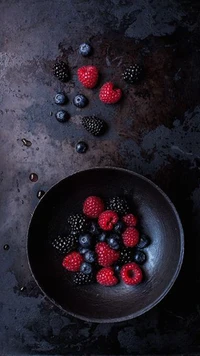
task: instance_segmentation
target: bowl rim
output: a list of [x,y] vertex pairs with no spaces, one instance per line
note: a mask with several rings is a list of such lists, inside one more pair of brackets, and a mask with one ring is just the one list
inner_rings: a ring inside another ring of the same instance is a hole
[[[156,306],[168,293],[174,284],[180,272],[183,263],[184,255],[184,232],[182,224],[178,213],[174,205],[170,199],[164,191],[157,185],[152,181],[141,174],[135,172],[128,169],[123,168],[114,166],[108,166],[102,167],[96,166],[94,167],[76,171],[53,184],[39,201],[33,211],[28,225],[27,237],[26,246],[26,253],[29,267],[31,274],[33,278],[40,290],[46,298],[63,312],[72,316],[87,322],[100,323],[115,323],[130,320],[139,316],[147,312]],[[38,207],[42,202],[46,195],[47,194],[54,189],[54,188],[65,180],[73,176],[75,176],[81,173],[95,170],[110,170],[119,171],[130,174],[136,176],[145,181],[159,191],[159,192],[166,200],[169,204],[176,218],[178,225],[180,233],[180,248],[179,259],[177,262],[177,266],[173,276],[170,282],[161,295],[154,301],[147,306],[143,308],[138,311],[123,317],[110,318],[106,319],[95,318],[91,317],[89,318],[67,310],[64,308],[52,298],[48,296],[36,278],[32,269],[31,264],[29,257],[29,246],[28,248],[29,240],[29,233],[33,218],[36,211]]]

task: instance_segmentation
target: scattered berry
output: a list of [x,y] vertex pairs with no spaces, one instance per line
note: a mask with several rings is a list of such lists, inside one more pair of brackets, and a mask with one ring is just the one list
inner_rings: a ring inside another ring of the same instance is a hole
[[94,278],[93,274],[85,274],[81,272],[77,273],[76,273],[73,279],[73,283],[77,285],[84,285],[92,283],[94,280]]
[[139,264],[141,264],[145,263],[146,259],[146,255],[143,251],[139,251],[139,250],[135,252],[133,256],[134,263],[135,262]]
[[107,233],[105,232],[100,233],[97,237],[97,240],[100,242],[105,242],[107,237]]
[[82,118],[81,122],[84,128],[90,133],[95,136],[99,136],[104,134],[106,130],[107,126],[104,120],[100,119],[95,116],[87,116]]
[[88,148],[88,147],[87,143],[86,143],[82,141],[78,142],[76,145],[76,149],[77,153],[81,153],[81,154],[86,152]]
[[79,108],[85,108],[83,107],[87,106],[88,102],[88,99],[82,94],[78,94],[74,97],[73,101],[74,105]]
[[69,69],[66,63],[62,61],[58,62],[56,62],[54,66],[54,74],[59,80],[63,82],[67,82],[69,79]]
[[98,75],[99,77],[98,69],[94,66],[88,65],[90,66],[84,66],[78,69],[78,78],[80,82],[81,82],[83,86],[90,89],[95,87],[98,81]]
[[132,247],[136,246],[139,240],[139,234],[138,230],[133,227],[129,227],[123,232],[122,236],[123,242],[126,247]]
[[85,57],[86,56],[87,56],[91,55],[92,51],[92,46],[86,43],[82,43],[79,48],[79,52],[81,55]]
[[137,217],[132,214],[128,214],[124,216],[122,217],[124,218],[122,218],[124,222],[126,225],[126,226],[131,227],[135,227],[137,225],[138,219]]
[[66,93],[58,93],[55,95],[55,99],[54,99],[56,104],[59,105],[63,105],[67,102],[67,98],[65,94]]
[[67,269],[69,271],[76,272],[80,270],[80,267],[83,261],[83,256],[79,253],[75,251],[73,252],[72,252],[65,257],[62,263],[63,267]]
[[96,196],[90,196],[84,201],[83,206],[83,212],[87,217],[92,218],[98,218],[98,217],[102,211],[103,213],[104,208],[104,204],[101,198],[100,198]]
[[125,225],[123,221],[118,221],[114,227],[114,231],[119,234],[120,234],[124,231],[125,227]]
[[117,284],[118,282],[118,280],[114,273],[114,269],[112,267],[108,267],[106,268],[102,268],[97,274],[96,279],[99,284],[106,286],[113,286]]
[[69,118],[69,113],[67,111],[63,110],[59,110],[56,114],[55,116],[58,121],[62,123],[66,122]]
[[80,272],[84,273],[85,274],[91,274],[92,272],[92,268],[91,264],[87,262],[83,262],[80,267]]
[[99,95],[100,100],[104,103],[108,104],[112,104],[117,103],[120,99],[122,95],[122,93],[121,89],[116,89],[114,88],[114,84],[110,82],[107,82],[101,87]]
[[125,70],[123,74],[123,78],[127,83],[132,84],[139,82],[142,79],[143,75],[143,67],[137,64],[135,64],[130,66],[126,69]]
[[84,248],[90,247],[91,243],[91,236],[88,234],[83,234],[85,235],[80,235],[79,238],[79,242],[82,247],[86,247]]
[[142,280],[143,277],[141,268],[135,263],[133,262],[124,265],[121,270],[121,277],[124,282],[125,283],[129,285],[134,285],[139,284]]
[[95,251],[96,251],[99,265],[106,267],[110,266],[119,259],[119,252],[114,250],[109,247],[107,243],[103,242],[100,242],[96,244]]
[[98,222],[92,221],[90,226],[89,229],[89,233],[91,233],[91,234],[96,236],[100,234],[100,229],[98,224],[96,223]]
[[113,249],[116,250],[118,250],[120,246],[119,236],[115,235],[111,235],[107,240],[108,245]]
[[58,236],[52,241],[52,246],[61,253],[64,254],[68,253],[76,247],[77,243],[77,239],[73,236],[70,235],[66,237]]
[[116,197],[109,198],[106,203],[106,209],[108,210],[112,210],[118,213],[119,214],[124,215],[128,213],[129,212],[129,208],[127,200],[123,197],[115,196]]
[[139,244],[138,242],[137,247],[140,248],[144,248],[148,246],[151,242],[149,237],[147,235],[143,234],[140,236]]
[[81,233],[86,231],[88,226],[88,222],[86,218],[83,214],[73,214],[75,215],[71,215],[68,219],[68,224],[70,225],[71,231],[75,234]]
[[120,252],[119,263],[121,265],[123,265],[133,261],[133,249],[129,248],[122,248]]
[[103,212],[99,215],[98,221],[99,225],[103,230],[108,231],[112,230],[114,226],[118,221],[118,216],[116,212],[109,210],[107,210]]
[[96,256],[95,252],[89,250],[89,251],[86,252],[84,256],[85,261],[89,263],[91,263],[95,262]]

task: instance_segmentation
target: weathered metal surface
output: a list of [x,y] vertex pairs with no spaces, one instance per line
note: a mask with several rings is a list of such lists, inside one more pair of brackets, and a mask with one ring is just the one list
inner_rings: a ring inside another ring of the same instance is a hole
[[[1,265],[0,288],[0,335],[1,355],[26,355],[107,354],[181,354],[200,353],[200,310],[198,286],[200,282],[198,256],[200,229],[199,181],[200,175],[200,73],[199,69],[200,57],[199,37],[200,33],[199,12],[200,6],[198,1],[155,1],[138,0],[89,1],[83,0],[51,1],[0,0],[0,75],[1,79],[0,98],[0,152],[1,156],[0,173],[1,190],[0,219],[1,239],[0,260]],[[32,212],[38,201],[37,190],[48,190],[55,182],[80,169],[106,165],[118,166],[131,169],[150,178],[162,187],[173,201],[181,216],[186,233],[186,254],[183,268],[178,280],[170,293],[160,305],[138,319],[118,324],[99,325],[86,323],[63,314],[42,296],[31,276],[26,257],[26,232]],[[83,89],[76,79],[77,67],[88,63],[96,64],[102,74],[102,82],[112,80],[124,90],[124,97],[120,104],[108,107],[98,100],[98,88],[92,91]],[[101,138],[92,138],[80,125],[81,114],[95,114],[106,119],[110,128],[107,134]],[[147,70],[145,80],[137,86],[129,87],[121,80],[121,73],[124,67],[134,61],[142,62]],[[66,107],[72,117],[67,124],[59,124],[54,117],[57,108],[53,100],[55,93],[64,88],[69,98],[69,103]],[[51,68],[58,56],[68,59],[71,70],[71,81],[65,85],[61,84],[53,77]],[[88,59],[79,56],[77,50],[80,42],[91,40],[95,54]],[[90,100],[89,106],[82,111],[75,108],[71,102],[77,92],[85,94]],[[89,144],[89,150],[83,155],[75,153],[75,143],[82,138]],[[38,182],[31,182],[29,178],[31,173],[38,174]],[[26,147],[21,140],[25,138],[33,144]],[[7,243],[11,248],[5,249]]]

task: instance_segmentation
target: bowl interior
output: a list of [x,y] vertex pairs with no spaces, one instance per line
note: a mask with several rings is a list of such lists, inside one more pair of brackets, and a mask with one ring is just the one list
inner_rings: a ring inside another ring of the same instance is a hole
[[[53,187],[42,199],[36,209],[30,225],[28,237],[28,251],[29,261],[34,277],[45,294],[55,303],[71,314],[83,319],[100,322],[119,321],[138,316],[158,303],[168,291],[176,278],[182,262],[183,254],[183,234],[181,225],[175,209],[164,193],[150,181],[139,175],[122,169],[106,168],[100,168],[80,172],[63,180]],[[104,198],[116,195],[127,196],[134,210],[139,217],[141,228],[151,238],[152,243],[146,250],[148,259],[143,268],[145,279],[140,285],[133,287],[121,283],[114,287],[105,287],[95,284],[88,286],[74,286],[71,281],[71,274],[65,271],[62,266],[63,257],[58,255],[51,246],[50,241],[58,235],[63,233],[66,229],[66,222],[69,215],[76,212],[81,212],[82,203],[88,195],[98,195]]]

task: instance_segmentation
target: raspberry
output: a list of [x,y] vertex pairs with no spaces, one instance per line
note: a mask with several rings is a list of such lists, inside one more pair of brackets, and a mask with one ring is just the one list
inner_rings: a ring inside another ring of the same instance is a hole
[[109,247],[107,243],[103,242],[100,242],[96,244],[95,251],[96,251],[99,265],[103,266],[104,267],[108,267],[110,266],[119,259],[119,252],[114,250]]
[[143,277],[142,271],[141,269],[136,263],[132,262],[132,263],[125,264],[122,268],[120,273],[121,275],[121,277],[124,282],[125,283],[129,285],[134,285],[138,284],[142,281]]
[[108,231],[113,229],[114,225],[118,222],[119,218],[116,212],[109,210],[107,210],[103,212],[99,215],[98,222],[100,227],[104,230]]
[[90,66],[84,66],[78,69],[78,78],[80,82],[81,82],[84,87],[89,88],[94,88],[96,85],[98,81],[98,74],[99,76],[98,69],[94,66]]
[[99,284],[106,286],[113,286],[117,284],[118,282],[118,280],[114,274],[114,269],[110,267],[106,267],[108,268],[102,268],[97,274],[96,279]]
[[83,212],[87,217],[92,218],[97,218],[104,209],[104,204],[100,197],[94,196],[90,196],[84,201],[83,208]]
[[114,88],[114,84],[111,82],[107,82],[102,86],[100,90],[99,97],[101,101],[107,104],[113,104],[119,101],[122,95],[122,92],[120,88],[116,89]]
[[62,263],[63,267],[67,269],[69,271],[76,272],[80,270],[80,267],[84,259],[82,255],[78,252],[71,252],[71,253],[67,255],[64,259]]
[[126,247],[134,247],[139,241],[139,233],[137,229],[133,227],[128,227],[124,232],[122,235],[123,242]]
[[137,225],[138,219],[137,217],[132,214],[128,214],[126,215],[125,215],[122,219],[128,227],[135,227]]

